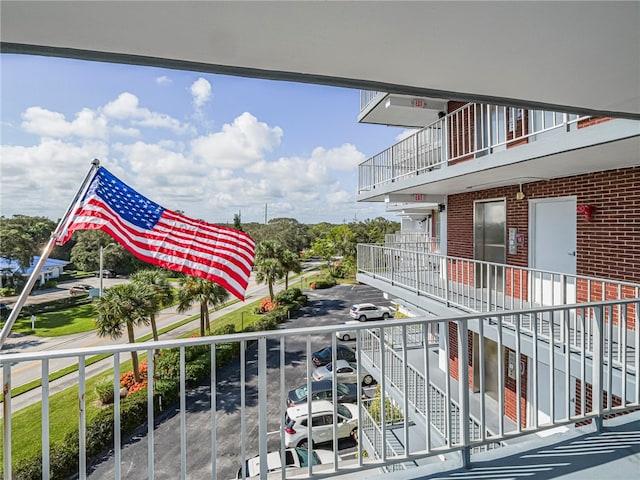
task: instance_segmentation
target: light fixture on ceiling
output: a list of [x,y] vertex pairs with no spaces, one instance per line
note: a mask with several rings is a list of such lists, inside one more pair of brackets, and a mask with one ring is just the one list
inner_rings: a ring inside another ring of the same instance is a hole
[[523,200],[525,197],[525,195],[522,189],[522,183],[520,183],[519,186],[519,190],[516,195],[516,199],[519,200]]

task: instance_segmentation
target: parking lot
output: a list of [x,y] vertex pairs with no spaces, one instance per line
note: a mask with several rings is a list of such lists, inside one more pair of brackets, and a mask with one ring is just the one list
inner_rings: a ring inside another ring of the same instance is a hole
[[[240,408],[242,399],[239,363],[239,359],[218,371],[216,424],[217,442],[217,478],[234,479],[242,461],[240,449],[242,417]],[[283,324],[281,328],[297,328],[341,324],[350,320],[348,311],[352,304],[368,302],[390,306],[380,291],[364,285],[340,285],[324,290],[306,291],[310,302],[296,317]],[[211,429],[209,386],[204,386],[189,393],[187,403],[186,433],[187,443],[187,468],[189,478],[210,478],[211,447]],[[180,472],[180,444],[179,439],[180,421],[177,410],[172,407],[158,420],[154,438],[156,453],[162,452],[155,460],[156,478],[178,479]],[[268,342],[267,403],[268,447],[270,451],[279,450],[284,399],[280,397],[279,344]],[[247,458],[258,454],[258,381],[255,346],[246,351],[244,392],[245,398],[245,426],[244,445]],[[287,391],[307,382],[306,336],[287,338],[285,349],[285,381]],[[122,452],[122,464],[131,478],[145,478],[147,458],[146,442],[144,438],[145,427],[139,436],[127,443]],[[109,457],[94,467],[89,478],[113,478],[113,458]],[[339,454],[343,459],[354,458],[356,444],[350,437],[339,441]],[[331,344],[331,336],[319,334],[311,336],[312,352]],[[330,444],[316,447],[332,449]],[[345,342],[352,347],[356,342]]]

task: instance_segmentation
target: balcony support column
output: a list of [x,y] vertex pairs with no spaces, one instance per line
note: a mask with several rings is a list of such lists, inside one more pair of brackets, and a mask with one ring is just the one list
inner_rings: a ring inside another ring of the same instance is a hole
[[[603,425],[603,332],[603,325],[604,309],[602,306],[594,307],[593,330],[593,345],[592,376],[593,380],[592,387],[592,411],[598,416],[594,419],[596,431],[601,433]],[[586,381],[582,388],[582,395],[586,395]]]
[[[259,453],[261,458],[267,458],[267,436],[268,432],[267,425],[267,420],[268,416],[267,411],[267,352],[266,337],[260,337],[258,340],[258,389],[259,423]],[[260,477],[265,479],[268,473],[267,462],[260,462]],[[286,470],[283,467],[283,472]]]
[[458,339],[459,399],[459,428],[460,432],[459,443],[464,447],[460,450],[461,454],[462,467],[468,469],[471,467],[470,456],[469,405],[469,377],[468,366],[469,360],[468,337],[468,327],[466,319],[457,323]]

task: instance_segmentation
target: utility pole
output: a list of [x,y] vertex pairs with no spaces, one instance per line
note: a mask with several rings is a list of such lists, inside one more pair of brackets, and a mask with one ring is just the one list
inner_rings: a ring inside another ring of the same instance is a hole
[[264,223],[267,224],[267,203],[265,203],[264,218]]

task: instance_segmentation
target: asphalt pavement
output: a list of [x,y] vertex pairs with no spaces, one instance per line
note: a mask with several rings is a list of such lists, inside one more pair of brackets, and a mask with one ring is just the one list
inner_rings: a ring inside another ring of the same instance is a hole
[[[251,347],[246,351],[245,406],[244,417],[241,412],[241,387],[239,358],[222,368],[217,373],[215,425],[216,431],[216,478],[234,479],[241,464],[241,445],[244,445],[246,458],[258,454],[258,420],[259,416],[256,347]],[[292,328],[339,324],[349,320],[348,309],[354,303],[369,301],[388,305],[381,292],[366,285],[340,285],[325,290],[305,291],[310,302],[293,318],[283,324],[281,328]],[[186,436],[187,479],[211,478],[211,402],[209,385],[189,390],[187,397],[185,432]],[[157,419],[153,438],[155,452],[154,479],[180,479],[180,415],[176,406],[172,406]],[[268,450],[279,450],[282,401],[280,393],[279,342],[269,342],[267,346],[267,408]],[[121,453],[121,469],[123,478],[147,478],[147,427],[143,426],[138,433],[123,441]],[[287,337],[284,370],[287,388],[292,389],[306,382],[306,336]],[[113,451],[89,467],[91,479],[114,478]],[[342,460],[354,459],[356,444],[351,438],[339,441],[339,453]],[[312,352],[327,345],[332,340],[324,335],[312,335]],[[241,428],[243,418],[246,423],[244,437]]]

